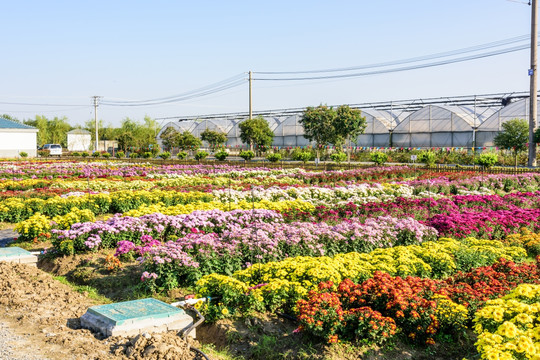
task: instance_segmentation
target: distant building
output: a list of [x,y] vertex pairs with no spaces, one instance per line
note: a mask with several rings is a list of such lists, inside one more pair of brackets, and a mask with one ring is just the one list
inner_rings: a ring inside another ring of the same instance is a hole
[[67,135],[67,145],[68,151],[89,151],[91,144],[91,134],[89,131],[81,129],[75,129],[68,132]]
[[0,158],[14,158],[19,157],[21,152],[27,153],[29,157],[37,157],[37,135],[38,129],[21,123],[3,118],[0,118]]

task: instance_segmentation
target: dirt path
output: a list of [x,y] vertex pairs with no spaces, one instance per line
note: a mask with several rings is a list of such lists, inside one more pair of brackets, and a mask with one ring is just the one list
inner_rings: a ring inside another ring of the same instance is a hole
[[[17,264],[0,262],[0,336],[0,359],[34,360],[41,359],[53,360],[84,359],[106,360],[111,359],[193,359],[187,344],[174,333],[140,336],[128,339],[122,338],[112,338],[104,339],[88,330],[80,328],[79,317],[86,312],[87,308],[96,304],[84,295],[74,291],[68,286],[53,279],[51,275],[33,267]],[[2,338],[6,346],[2,346]]]

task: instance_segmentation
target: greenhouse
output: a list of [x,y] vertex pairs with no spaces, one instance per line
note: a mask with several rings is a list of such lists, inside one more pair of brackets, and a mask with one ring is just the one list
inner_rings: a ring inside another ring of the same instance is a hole
[[404,117],[408,114],[402,111],[399,115],[394,112],[384,110],[368,109],[362,109],[362,115],[366,121],[366,127],[363,134],[358,136],[356,142],[356,146],[367,147],[387,147],[390,143],[390,133]]
[[[513,119],[522,119],[529,120],[529,99],[523,99],[509,104],[490,116],[478,126],[476,137],[476,146],[481,147],[494,146],[494,138],[502,129],[502,124],[507,121]],[[538,114],[540,114],[540,107],[539,110]]]
[[[480,97],[457,99],[435,99],[431,102],[427,101],[416,101],[400,104],[392,103],[357,106],[366,121],[365,132],[351,141],[353,146],[366,147],[430,148],[449,147],[478,147],[493,146],[493,140],[497,133],[501,131],[503,122],[516,118],[529,119],[529,100],[525,95],[513,94],[512,96]],[[181,132],[188,131],[198,137],[206,129],[221,131],[227,135],[228,140],[226,145],[230,147],[245,147],[240,138],[239,124],[249,117],[244,113],[235,113],[183,118],[167,123],[159,133],[172,126]],[[253,114],[256,116],[263,116],[275,136],[272,145],[278,147],[304,147],[312,144],[304,137],[304,131],[301,121],[304,109],[288,109],[290,110],[271,111]],[[158,141],[161,141],[158,133]]]
[[463,106],[428,105],[409,115],[394,128],[392,138],[392,146],[397,147],[418,147],[422,148],[435,147],[468,147],[472,146],[473,135],[474,129],[480,125],[484,120],[496,111],[491,108],[474,108]]

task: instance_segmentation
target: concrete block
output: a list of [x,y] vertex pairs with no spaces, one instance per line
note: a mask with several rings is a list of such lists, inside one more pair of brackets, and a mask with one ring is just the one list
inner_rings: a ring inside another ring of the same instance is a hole
[[33,255],[29,252],[21,248],[15,247],[10,247],[6,248],[0,248],[0,261],[12,262],[31,265],[36,266],[37,262],[37,256]]
[[153,298],[90,307],[87,311],[81,318],[81,326],[101,333],[106,336],[131,336],[146,332],[162,332],[170,330],[183,330],[193,324],[193,319],[182,310]]

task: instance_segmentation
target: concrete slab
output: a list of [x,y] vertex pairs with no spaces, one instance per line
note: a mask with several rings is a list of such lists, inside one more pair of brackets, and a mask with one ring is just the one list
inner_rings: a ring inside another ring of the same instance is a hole
[[106,336],[131,336],[146,332],[162,332],[172,330],[181,331],[193,324],[193,319],[182,310],[153,298],[90,307],[87,311],[81,318],[81,326],[101,333]]
[[37,262],[37,256],[33,255],[29,252],[21,248],[15,247],[11,247],[7,248],[0,248],[0,261],[13,262],[32,265],[36,266]]

